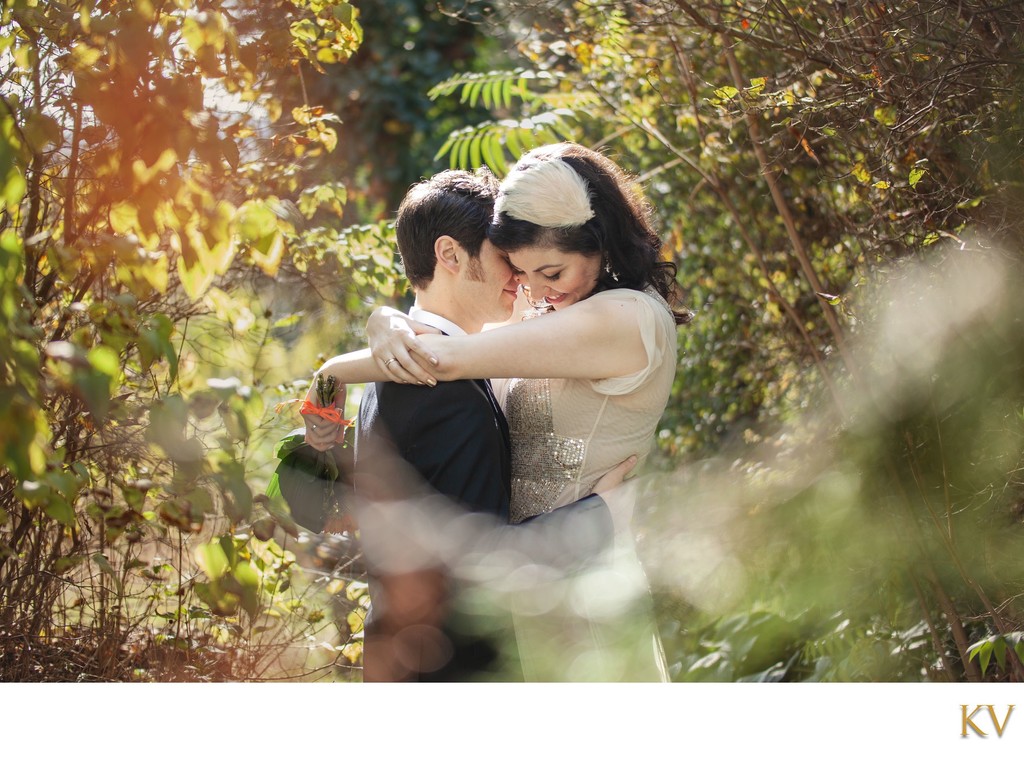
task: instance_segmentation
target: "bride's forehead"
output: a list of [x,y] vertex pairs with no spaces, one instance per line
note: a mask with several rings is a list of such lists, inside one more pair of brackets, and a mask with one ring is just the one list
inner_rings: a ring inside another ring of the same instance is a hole
[[564,252],[552,246],[528,246],[516,250],[508,251],[507,256],[512,260],[529,260],[544,259],[552,261],[560,261],[580,254]]

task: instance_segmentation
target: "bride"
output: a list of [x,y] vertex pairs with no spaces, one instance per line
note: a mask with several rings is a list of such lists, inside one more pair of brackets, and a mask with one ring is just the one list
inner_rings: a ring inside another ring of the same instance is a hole
[[[512,443],[512,523],[556,509],[587,495],[601,476],[632,455],[645,457],[673,385],[677,351],[676,326],[689,320],[689,312],[673,309],[675,265],[661,259],[661,240],[651,224],[649,206],[615,162],[597,152],[569,142],[526,153],[500,186],[488,239],[507,256],[514,273],[534,308],[530,319],[473,335],[446,337],[391,310],[379,309],[371,319],[368,331],[376,369],[373,377],[348,374],[337,379],[347,383],[377,380],[424,383],[467,378],[507,378],[494,385],[508,420]],[[526,679],[533,681],[616,681],[667,680],[664,659],[653,622],[650,595],[627,519],[617,519],[615,546],[586,573],[554,579],[534,579],[512,597],[516,639]]]

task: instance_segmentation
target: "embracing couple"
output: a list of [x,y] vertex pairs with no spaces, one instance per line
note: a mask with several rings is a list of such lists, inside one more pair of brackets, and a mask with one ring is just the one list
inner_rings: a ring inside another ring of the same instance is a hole
[[[444,172],[414,186],[401,204],[396,223],[399,251],[417,300],[409,315],[378,308],[368,326],[371,349],[332,358],[318,371],[343,384],[367,382],[358,419],[355,455],[356,514],[370,576],[371,609],[364,637],[364,679],[370,681],[445,680],[618,681],[666,680],[664,658],[654,625],[649,592],[630,529],[631,505],[610,507],[603,497],[648,450],[670,393],[676,367],[676,329],[690,314],[673,308],[675,266],[663,260],[646,202],[615,163],[596,152],[571,143],[538,148],[525,155],[500,185],[488,173]],[[339,426],[310,413],[307,417],[307,442],[323,451],[341,439]]]

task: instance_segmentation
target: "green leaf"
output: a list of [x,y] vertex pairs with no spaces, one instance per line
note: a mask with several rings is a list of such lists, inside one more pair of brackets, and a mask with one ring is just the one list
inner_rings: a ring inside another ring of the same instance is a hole
[[312,218],[319,209],[327,207],[336,215],[340,217],[344,214],[344,207],[347,200],[347,191],[344,185],[340,183],[328,183],[308,188],[301,193],[298,202],[299,211],[308,219]]
[[56,572],[61,573],[66,572],[78,566],[83,562],[89,558],[85,555],[69,555],[69,556],[58,558],[55,564],[55,568]]
[[274,454],[276,458],[283,459],[305,443],[305,438],[304,434],[300,433],[286,436],[279,441],[275,448]]
[[224,459],[217,464],[217,471],[214,476],[220,486],[225,498],[224,510],[227,516],[236,523],[249,519],[252,513],[253,501],[253,494],[247,482],[245,468],[241,463],[227,457],[226,452]]
[[513,85],[514,85],[513,79],[509,78],[502,81],[501,88],[500,101],[505,109],[510,109],[512,104]]
[[280,479],[278,473],[275,471],[271,476],[264,494],[272,500],[282,496],[280,485]]
[[341,2],[334,5],[331,10],[333,17],[347,27],[352,26],[354,15],[354,8],[349,2]]
[[70,503],[64,498],[57,494],[52,494],[46,502],[44,506],[44,512],[50,517],[67,526],[73,526],[76,520],[76,516]]
[[469,95],[470,107],[472,108],[476,107],[478,101],[485,83],[482,81],[478,81],[469,86]]
[[26,113],[22,131],[31,150],[36,153],[41,152],[50,144],[59,145],[62,141],[62,129],[56,120],[51,117],[35,111],[30,111]]
[[491,155],[494,162],[491,167],[495,174],[499,177],[503,177],[508,173],[509,169],[505,159],[504,148],[499,134],[495,133],[490,136],[489,141],[491,144]]
[[15,208],[21,201],[27,191],[27,182],[23,174],[13,169],[8,174],[2,186],[2,196],[5,203],[8,208]]
[[727,85],[722,87],[715,89],[714,93],[716,98],[722,101],[730,100],[738,94],[739,91],[735,86]]
[[988,666],[990,662],[993,650],[993,646],[991,642],[987,642],[986,645],[981,648],[979,652],[979,658],[982,674],[985,675]]
[[506,134],[506,144],[514,159],[518,160],[518,158],[522,156],[525,151],[520,141],[520,128],[514,128]]
[[482,133],[477,133],[470,142],[470,162],[469,166],[474,169],[482,166],[482,159],[481,142],[483,135]]
[[108,575],[113,579],[119,595],[122,595],[124,591],[122,583],[118,575],[110,563],[106,556],[101,553],[97,552],[90,557],[96,565],[100,568],[100,570]]
[[237,209],[235,218],[236,228],[241,239],[246,242],[257,241],[276,232],[278,228],[278,218],[271,207],[269,201],[255,201],[251,200],[245,202]]
[[145,323],[139,334],[138,348],[144,369],[148,369],[158,358],[166,358],[170,368],[170,378],[172,382],[177,377],[178,363],[177,351],[171,341],[174,326],[169,317],[163,314],[154,314]]
[[1006,662],[1006,657],[1007,641],[1001,636],[999,636],[994,639],[993,644],[994,654],[998,663],[1001,668],[1005,668]]
[[458,168],[468,169],[470,166],[469,157],[471,140],[467,139],[462,141],[461,145],[459,147],[457,165]]
[[897,109],[893,106],[886,106],[882,107],[879,107],[874,110],[874,117],[881,125],[888,127],[893,127],[897,121]]
[[271,486],[268,484],[267,495],[271,499],[264,503],[265,508],[277,524],[289,535],[297,538],[299,534],[299,527],[292,517],[289,507],[284,502],[283,496],[280,492],[279,477],[276,471],[271,479],[272,485],[276,488],[277,494],[271,495]]
[[277,320],[271,325],[271,329],[288,329],[300,323],[305,316],[305,312],[300,311],[293,314],[288,315]]
[[433,160],[437,161],[450,151],[456,139],[454,134],[451,134],[435,155]]
[[480,149],[483,163],[491,169],[496,174],[498,174],[496,167],[496,161],[493,150],[496,142],[492,139],[492,135],[486,133],[481,136]]
[[232,573],[240,584],[244,587],[258,588],[260,580],[259,575],[249,562],[239,562],[233,569]]
[[195,553],[195,559],[210,580],[216,580],[223,576],[229,569],[228,559],[219,543],[206,543],[197,547]]
[[928,173],[926,169],[918,167],[910,169],[909,177],[908,179],[910,187],[914,188],[925,174]]
[[100,345],[91,349],[88,353],[88,360],[95,370],[111,378],[117,377],[120,372],[120,358],[118,352],[105,345]]
[[91,367],[87,369],[76,370],[73,374],[74,388],[86,405],[90,413],[98,422],[105,419],[110,407],[112,377],[104,372],[96,371]]

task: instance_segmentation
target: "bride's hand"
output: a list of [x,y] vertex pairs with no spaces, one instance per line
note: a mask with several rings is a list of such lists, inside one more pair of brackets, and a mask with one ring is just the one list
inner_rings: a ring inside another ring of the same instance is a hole
[[441,334],[441,331],[411,319],[401,312],[390,307],[377,307],[371,315],[366,328],[370,350],[376,362],[391,380],[400,383],[436,385],[436,378],[429,372],[437,362],[437,358],[420,344],[417,334]]

